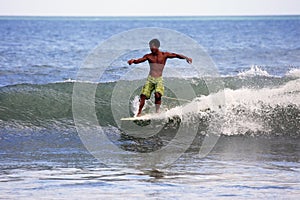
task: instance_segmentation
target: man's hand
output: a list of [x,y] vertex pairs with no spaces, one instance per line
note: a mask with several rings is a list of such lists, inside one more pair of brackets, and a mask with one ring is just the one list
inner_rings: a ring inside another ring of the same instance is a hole
[[128,64],[131,65],[133,62],[134,64],[135,59],[130,59],[132,60],[128,60]]
[[186,60],[190,65],[192,62],[192,58],[186,58]]

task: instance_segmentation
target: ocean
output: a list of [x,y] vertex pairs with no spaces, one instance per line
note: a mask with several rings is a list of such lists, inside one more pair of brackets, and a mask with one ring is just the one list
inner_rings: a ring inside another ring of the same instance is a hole
[[[258,16],[254,17],[0,17],[0,26],[0,199],[192,199],[299,199],[300,195],[300,37],[300,16]],[[173,59],[167,62],[164,73],[166,90],[163,99],[161,114],[153,114],[155,106],[153,97],[146,102],[144,113],[150,113],[151,120],[139,121],[120,121],[122,117],[133,117],[138,105],[138,96],[149,69],[147,63],[128,66],[127,59],[140,57],[149,52],[148,43],[153,37],[161,38],[161,49],[186,54],[194,59],[191,66],[183,60]]]

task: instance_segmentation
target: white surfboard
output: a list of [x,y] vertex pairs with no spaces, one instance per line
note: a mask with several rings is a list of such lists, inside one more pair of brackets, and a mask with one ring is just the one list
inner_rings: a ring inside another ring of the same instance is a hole
[[152,118],[148,116],[149,117],[142,116],[140,117],[132,117],[122,118],[119,120],[124,121],[132,121],[141,120],[142,121],[149,120]]

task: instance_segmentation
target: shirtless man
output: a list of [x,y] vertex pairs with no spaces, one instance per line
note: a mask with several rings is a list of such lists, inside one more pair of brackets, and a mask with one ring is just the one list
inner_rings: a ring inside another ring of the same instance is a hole
[[146,82],[141,92],[139,109],[137,115],[138,117],[141,116],[142,109],[145,103],[145,100],[150,98],[153,91],[155,91],[155,98],[156,112],[159,113],[160,109],[161,102],[161,98],[164,93],[164,88],[162,75],[166,62],[168,58],[175,58],[184,59],[190,64],[192,63],[192,59],[183,55],[177,54],[175,53],[163,52],[159,50],[160,45],[160,41],[157,39],[152,39],[149,43],[149,48],[150,46],[151,53],[145,55],[141,58],[137,59],[132,59],[127,62],[130,66],[132,63],[137,64],[147,61],[149,61],[148,62],[150,66],[150,71]]

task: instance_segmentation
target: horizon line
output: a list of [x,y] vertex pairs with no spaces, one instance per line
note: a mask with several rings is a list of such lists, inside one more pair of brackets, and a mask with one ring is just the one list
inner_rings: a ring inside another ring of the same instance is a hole
[[221,15],[223,14],[209,15],[38,15],[34,14],[34,15],[29,14],[31,15],[24,14],[26,15],[21,14],[13,15],[5,15],[0,14],[0,17],[125,17],[123,18],[130,17],[167,17],[165,18],[172,17],[286,17],[295,17],[300,16],[300,14],[243,14]]

